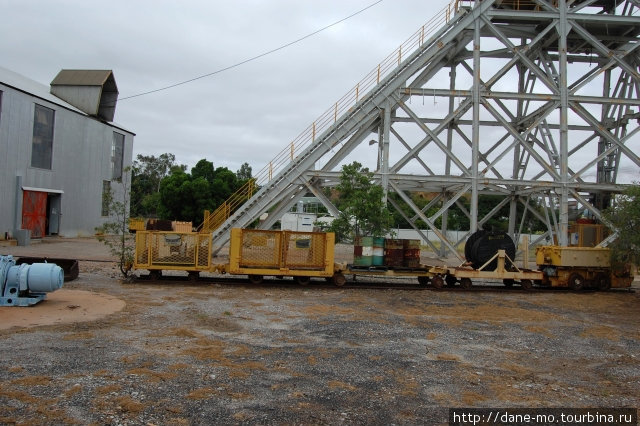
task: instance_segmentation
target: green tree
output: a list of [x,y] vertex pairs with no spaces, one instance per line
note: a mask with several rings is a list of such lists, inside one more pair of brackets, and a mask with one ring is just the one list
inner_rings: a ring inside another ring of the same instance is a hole
[[351,164],[343,166],[339,184],[336,188],[338,195],[336,206],[341,212],[328,229],[336,233],[338,240],[347,240],[359,236],[384,236],[390,232],[394,218],[383,201],[383,191],[381,187],[373,183],[373,173],[356,161]]
[[200,223],[203,217],[204,210],[214,210],[225,201],[243,184],[238,181],[237,174],[225,167],[214,168],[213,162],[202,159],[192,168],[190,173],[179,167],[172,168],[170,174],[162,180],[160,184],[158,212],[160,218],[190,221],[195,224]]
[[204,178],[207,182],[212,183],[215,177],[215,171],[213,163],[205,159],[201,159],[191,170],[191,176],[195,179],[200,178],[200,177]]
[[130,174],[131,168],[126,168],[123,174],[123,178],[119,183],[121,187],[120,193],[122,198],[116,197],[113,190],[103,193],[103,203],[108,206],[110,221],[106,222],[101,226],[95,228],[97,239],[109,247],[110,251],[118,260],[117,262],[120,270],[124,277],[127,277],[129,270],[133,264],[135,248],[135,242],[132,234],[128,232],[129,218],[129,204],[128,177]]
[[[160,202],[158,208],[159,218],[172,220],[170,219],[189,221],[197,220],[194,216],[195,211],[194,206],[195,202],[193,190],[192,178],[190,174],[176,168],[172,170],[171,174],[162,180],[160,186]],[[200,194],[199,200],[208,199],[206,194]],[[200,185],[195,186],[202,188],[202,183],[207,181],[200,177]]]
[[[138,154],[132,166],[131,191],[131,215],[135,216],[146,217],[158,215],[158,208],[160,201],[159,193],[161,180],[169,174],[172,168],[176,166],[174,154],[164,153],[157,157]],[[187,168],[184,166],[179,166],[183,171]]]
[[631,186],[622,194],[615,199],[615,204],[605,211],[605,217],[614,225],[617,230],[618,234],[617,238],[609,246],[612,251],[612,262],[622,264],[633,263],[637,265],[640,264],[640,234],[637,229],[640,227],[640,187],[637,182]]
[[252,169],[250,165],[246,162],[242,164],[240,168],[236,173],[237,180],[243,184],[247,181],[252,178]]

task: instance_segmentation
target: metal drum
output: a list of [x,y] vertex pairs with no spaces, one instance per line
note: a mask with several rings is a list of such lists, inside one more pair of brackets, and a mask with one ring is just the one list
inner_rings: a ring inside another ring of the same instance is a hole
[[374,237],[372,244],[372,266],[384,266],[384,250],[385,238],[379,237]]
[[353,266],[371,266],[373,262],[373,237],[356,237],[354,241],[354,259]]
[[403,266],[403,240],[395,239],[385,239],[384,258],[384,262],[385,266],[390,267],[399,267]]
[[419,267],[420,263],[420,240],[403,240],[403,266],[411,268]]

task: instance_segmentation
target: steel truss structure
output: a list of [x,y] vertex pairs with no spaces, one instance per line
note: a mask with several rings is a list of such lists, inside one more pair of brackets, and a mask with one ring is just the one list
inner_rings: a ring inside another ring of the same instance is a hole
[[[260,225],[266,229],[303,196],[311,191],[334,215],[338,211],[321,189],[338,183],[341,164],[373,157],[375,178],[389,195],[388,202],[400,212],[412,211],[404,218],[417,229],[418,219],[443,240],[438,252],[452,251],[465,240],[449,241],[446,234],[448,210],[455,206],[470,218],[470,233],[482,227],[503,208],[509,205],[508,232],[516,239],[527,217],[533,216],[547,224],[547,232],[539,238],[554,238],[561,246],[567,246],[570,215],[574,209],[585,210],[600,220],[613,195],[622,191],[640,173],[640,65],[638,0],[488,0],[457,2],[449,20],[429,37],[423,36],[414,52],[398,60],[397,66],[382,79],[378,68],[378,82],[362,97],[357,91],[354,105],[338,116],[337,110],[332,124],[317,135],[315,122],[310,144],[294,154],[293,142],[290,161],[276,173],[269,172],[269,178],[252,197],[213,232],[214,244],[219,247],[228,240],[230,227],[245,227],[269,210],[269,218]],[[479,194],[496,194],[502,197],[488,214],[479,218],[478,201]],[[428,194],[429,204],[419,209],[410,193]],[[620,170],[630,171],[632,177],[620,183]],[[438,211],[428,217],[426,211],[437,205]]]

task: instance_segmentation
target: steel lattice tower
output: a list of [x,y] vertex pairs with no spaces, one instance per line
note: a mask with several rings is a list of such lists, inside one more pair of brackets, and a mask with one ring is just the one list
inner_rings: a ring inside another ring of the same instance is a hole
[[[293,142],[261,172],[260,189],[219,227],[213,231],[214,244],[219,246],[228,239],[229,228],[246,226],[269,209],[269,217],[261,226],[269,227],[306,193],[313,192],[333,214],[338,211],[320,189],[337,184],[342,164],[372,156],[376,179],[389,195],[388,202],[400,211],[413,211],[404,218],[416,228],[419,219],[442,239],[442,251],[452,250],[467,237],[452,242],[446,238],[448,212],[454,205],[469,217],[472,233],[509,205],[508,232],[517,238],[527,217],[536,217],[547,224],[547,232],[539,238],[555,238],[560,245],[567,245],[569,218],[574,210],[585,210],[602,221],[601,211],[609,205],[612,195],[620,192],[640,174],[640,105],[639,0],[486,0],[482,1],[456,1],[443,12],[445,16],[426,25]],[[493,210],[482,218],[478,214],[479,194],[500,195]],[[410,192],[428,193],[430,201],[422,210],[413,202]],[[632,177],[620,184],[620,170],[630,172]],[[425,211],[437,205],[438,212],[428,217]],[[468,198],[468,210],[460,201]]]

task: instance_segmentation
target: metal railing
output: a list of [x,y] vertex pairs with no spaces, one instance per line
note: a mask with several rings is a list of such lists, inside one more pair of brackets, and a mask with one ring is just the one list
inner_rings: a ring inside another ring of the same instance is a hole
[[256,174],[252,180],[239,189],[225,202],[212,213],[205,215],[205,220],[198,230],[202,232],[212,232],[224,223],[238,207],[254,194],[257,187],[266,184],[289,164],[295,160],[298,154],[304,150],[315,141],[317,136],[334,124],[342,114],[348,111],[374,87],[378,84],[407,57],[419,48],[428,40],[430,35],[449,22],[461,7],[473,5],[474,0],[452,0],[447,6],[440,11],[388,56],[374,69],[370,72],[346,94],[294,139]]
[[253,196],[257,189],[256,178],[250,179],[224,202],[213,212],[205,211],[203,223],[197,229],[198,232],[212,232],[225,222],[237,208]]

